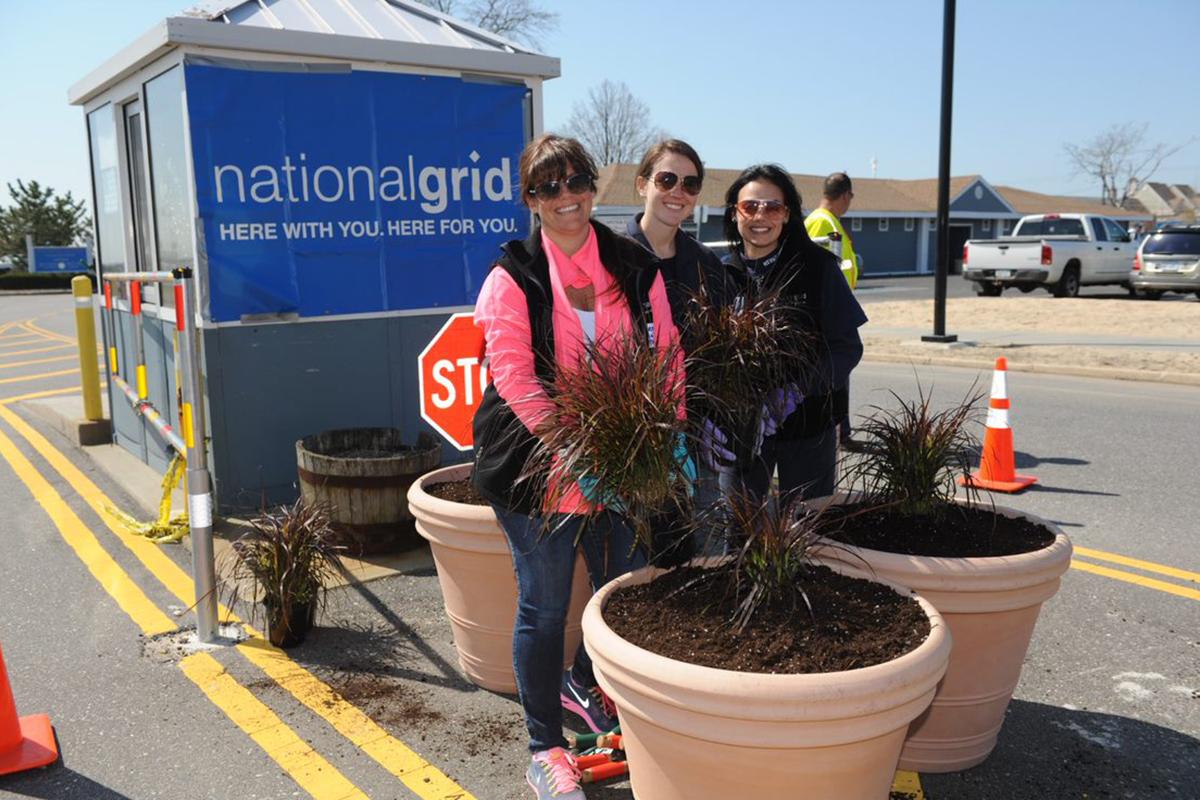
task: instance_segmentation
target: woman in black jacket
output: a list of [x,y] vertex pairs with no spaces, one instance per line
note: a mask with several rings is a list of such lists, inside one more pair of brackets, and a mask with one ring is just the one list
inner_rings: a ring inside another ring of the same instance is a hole
[[[722,303],[726,288],[726,268],[714,252],[681,229],[682,223],[691,217],[703,186],[704,166],[696,150],[686,142],[678,139],[664,139],[651,146],[640,162],[634,186],[644,200],[644,210],[629,220],[625,234],[658,257],[657,266],[664,279],[673,319],[680,329],[682,345],[686,353],[692,340],[688,326],[690,305],[702,297],[709,303]],[[699,526],[689,542],[681,542],[668,523],[662,532],[666,547],[659,552],[658,563],[665,564],[685,560],[696,552],[715,553],[722,550],[718,507],[720,499],[719,479],[715,470],[701,459],[696,459],[699,465],[694,502],[702,520],[711,524]]]
[[780,387],[779,396],[767,406],[773,415],[758,455],[749,463],[739,464],[723,476],[723,489],[740,488],[760,497],[766,493],[773,473],[778,469],[780,491],[788,496],[820,497],[834,492],[837,447],[836,422],[848,411],[846,390],[851,372],[862,358],[863,346],[857,329],[868,320],[842,275],[836,257],[811,241],[804,227],[799,193],[787,172],[775,164],[761,164],[745,169],[727,190],[724,232],[732,247],[725,260],[731,280],[743,291],[753,284],[782,287],[783,294],[803,311],[797,317],[815,335],[817,362],[803,383]]

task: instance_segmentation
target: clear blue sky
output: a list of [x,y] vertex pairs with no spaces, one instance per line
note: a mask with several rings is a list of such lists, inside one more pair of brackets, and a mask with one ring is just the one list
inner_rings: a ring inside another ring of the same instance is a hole
[[[562,17],[559,30],[545,39],[544,51],[562,59],[563,76],[546,84],[545,119],[551,129],[565,122],[574,103],[603,78],[623,81],[651,107],[655,124],[694,143],[710,167],[738,168],[759,160],[779,161],[792,171],[821,174],[843,168],[855,176],[870,175],[870,158],[877,157],[879,177],[912,178],[936,176],[939,120],[942,1],[832,0],[825,2],[666,2],[542,0]],[[1200,13],[1197,0],[1112,1],[958,0],[952,170],[955,174],[980,173],[992,182],[1052,193],[1095,195],[1094,181],[1071,174],[1061,144],[1083,141],[1115,122],[1150,123],[1149,141],[1176,143],[1200,136],[1200,87],[1194,65]],[[33,179],[88,198],[86,143],[81,109],[66,105],[67,88],[163,18],[189,5],[188,0],[0,0],[0,203],[9,200],[1,185],[16,178]],[[1200,185],[1199,139],[1164,164],[1156,179]]]

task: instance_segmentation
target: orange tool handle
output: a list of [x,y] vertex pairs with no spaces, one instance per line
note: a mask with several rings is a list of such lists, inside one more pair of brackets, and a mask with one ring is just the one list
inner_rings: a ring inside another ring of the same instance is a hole
[[595,747],[600,748],[623,749],[621,734],[602,734],[597,739]]
[[576,757],[576,766],[581,770],[597,766],[603,764],[612,762],[612,755],[605,753],[597,753]]
[[592,783],[608,779],[625,775],[628,771],[628,762],[611,762],[588,768],[583,770],[581,774],[581,783]]

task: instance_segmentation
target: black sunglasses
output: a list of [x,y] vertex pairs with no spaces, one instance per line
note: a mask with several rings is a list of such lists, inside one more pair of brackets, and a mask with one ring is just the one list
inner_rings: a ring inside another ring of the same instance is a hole
[[[650,179],[659,190],[666,192],[672,191],[681,180],[676,173],[668,171],[658,171]],[[691,196],[697,196],[702,188],[702,178],[696,175],[682,177],[682,188],[685,193]]]
[[564,186],[572,194],[581,194],[591,191],[595,191],[595,177],[587,173],[578,173],[561,180],[548,181],[528,189],[526,193],[542,200],[552,200],[560,195]]

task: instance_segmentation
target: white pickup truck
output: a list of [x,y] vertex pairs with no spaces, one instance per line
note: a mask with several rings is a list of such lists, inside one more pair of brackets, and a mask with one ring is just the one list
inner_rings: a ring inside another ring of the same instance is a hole
[[1137,246],[1122,225],[1107,217],[1083,214],[1047,214],[1021,217],[1012,236],[989,240],[969,240],[963,248],[963,278],[975,283],[976,293],[983,296],[999,296],[1005,287],[1015,287],[1026,293],[1043,287],[1058,297],[1075,297],[1081,285],[1122,284],[1128,288],[1131,265]]

